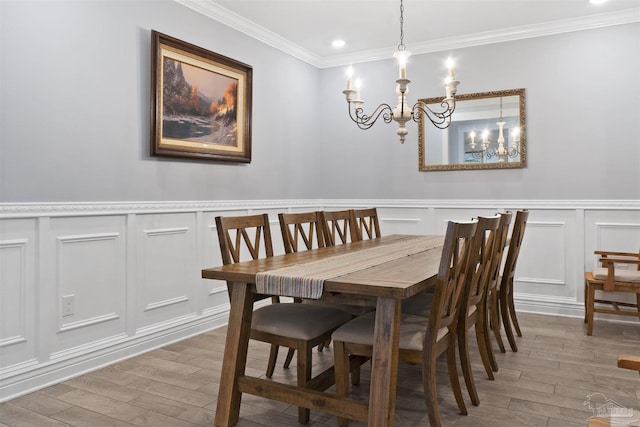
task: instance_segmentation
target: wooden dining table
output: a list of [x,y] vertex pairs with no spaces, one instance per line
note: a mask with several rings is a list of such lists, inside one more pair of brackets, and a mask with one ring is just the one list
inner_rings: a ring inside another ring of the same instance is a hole
[[376,312],[369,403],[342,397],[326,391],[335,383],[333,367],[315,376],[303,387],[246,375],[245,371],[253,307],[256,296],[256,276],[261,273],[328,260],[336,259],[342,255],[356,256],[360,251],[380,247],[391,248],[400,243],[418,237],[409,235],[391,235],[340,245],[226,265],[202,270],[202,278],[225,280],[231,288],[230,310],[215,421],[215,426],[233,426],[238,422],[242,393],[247,393],[339,416],[366,422],[371,426],[394,426],[398,356],[399,330],[402,301],[424,291],[434,284],[438,270],[444,236],[421,236],[426,248],[416,253],[385,259],[382,263],[323,280],[321,299],[334,302],[375,306]]

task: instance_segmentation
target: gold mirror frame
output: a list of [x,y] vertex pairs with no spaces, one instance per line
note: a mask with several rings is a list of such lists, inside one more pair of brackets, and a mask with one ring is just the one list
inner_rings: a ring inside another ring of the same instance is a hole
[[[465,141],[466,135],[459,135],[458,139],[462,141],[463,154],[466,160],[468,154],[473,156],[470,162],[447,164],[426,163],[425,139],[426,133],[424,118],[420,118],[418,135],[419,143],[419,171],[428,171],[470,170],[485,169],[501,169],[522,168],[526,167],[527,152],[526,133],[525,88],[458,95],[456,95],[456,109],[452,116],[451,126],[441,131],[437,129],[434,130],[443,134],[443,138],[450,138],[450,132],[460,132],[457,125],[471,121],[467,120],[456,120],[456,116],[465,111],[465,106],[470,105],[468,101],[486,100],[490,102],[495,98],[495,105],[500,105],[502,98],[518,96],[517,100],[520,137],[517,160],[512,162],[507,154],[506,160],[498,161],[498,156],[494,154],[491,158],[487,158],[486,152],[481,150],[466,152]],[[491,132],[497,136],[498,128],[496,122],[500,117],[501,109],[495,108],[495,116],[482,118],[490,127]],[[433,107],[438,108],[442,101],[442,97],[428,98],[417,100]],[[482,144],[481,138],[478,134],[477,146]],[[478,152],[482,154],[472,154]]]

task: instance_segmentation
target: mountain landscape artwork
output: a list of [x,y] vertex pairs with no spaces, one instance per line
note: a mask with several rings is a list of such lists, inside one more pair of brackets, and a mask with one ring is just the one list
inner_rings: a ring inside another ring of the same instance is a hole
[[237,80],[165,57],[163,61],[163,138],[170,138],[233,146],[237,146]]

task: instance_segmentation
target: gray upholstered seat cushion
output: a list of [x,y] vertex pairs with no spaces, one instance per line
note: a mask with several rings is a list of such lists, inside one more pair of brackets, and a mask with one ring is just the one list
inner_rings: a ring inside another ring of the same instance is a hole
[[[373,345],[373,340],[376,312],[371,312],[354,319],[338,328],[332,335],[332,340],[368,345]],[[399,348],[413,350],[422,351],[424,339],[427,330],[429,319],[423,316],[418,316],[403,314],[401,320],[400,331]],[[448,328],[442,328],[438,333],[438,340],[442,339],[448,332]]]
[[[621,282],[640,283],[640,271],[636,270],[624,269],[620,268],[616,268],[615,271],[614,280]],[[608,273],[608,268],[594,268],[592,273],[595,279],[600,280],[606,280]]]
[[259,308],[253,312],[252,329],[268,333],[285,336],[297,339],[312,340],[352,319],[350,314],[338,309],[325,306],[294,303],[276,303]]
[[434,294],[425,292],[416,295],[402,302],[402,313],[420,316],[428,317],[433,300]]

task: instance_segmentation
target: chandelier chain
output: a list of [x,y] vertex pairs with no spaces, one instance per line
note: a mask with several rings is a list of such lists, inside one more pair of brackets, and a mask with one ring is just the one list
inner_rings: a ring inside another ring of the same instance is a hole
[[400,44],[398,45],[398,49],[399,51],[403,51],[407,48],[406,47],[403,41],[404,37],[404,31],[403,29],[404,19],[403,15],[404,9],[403,1],[401,0],[400,5]]

